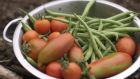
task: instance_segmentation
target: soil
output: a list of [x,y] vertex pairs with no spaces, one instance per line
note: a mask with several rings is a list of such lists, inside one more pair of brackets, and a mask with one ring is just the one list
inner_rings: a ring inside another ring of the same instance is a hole
[[[11,20],[20,16],[24,16],[24,14],[20,12],[19,8],[21,8],[27,11],[28,12],[32,10],[38,6],[43,4],[51,0],[0,0],[0,37],[1,35],[0,40],[0,65],[2,65],[12,71],[18,74],[24,78],[25,79],[35,79],[37,78],[32,75],[21,66],[17,60],[13,52],[13,49],[11,44],[6,42],[6,41],[3,40],[2,35],[3,30],[5,25]],[[140,0],[110,0],[121,5],[127,8],[136,12],[140,12]],[[139,70],[129,77],[126,79],[140,79],[140,68]],[[13,26],[14,28],[16,25],[15,23],[9,31],[8,36],[8,37],[12,37],[14,30]],[[3,60],[7,60],[8,61],[3,61]]]

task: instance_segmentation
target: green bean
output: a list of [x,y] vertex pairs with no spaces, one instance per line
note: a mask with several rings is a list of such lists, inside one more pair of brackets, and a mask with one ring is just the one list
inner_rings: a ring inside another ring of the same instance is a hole
[[115,32],[109,32],[103,31],[102,33],[109,38],[109,37],[116,36],[116,41],[118,38],[119,37],[130,36],[127,34]]
[[[131,15],[133,16],[127,17],[124,19],[118,20],[118,22],[125,22],[133,18],[135,15]],[[106,23],[105,22],[104,27],[108,26],[112,26],[111,25],[110,23]],[[89,26],[97,26],[97,24],[94,24],[94,23]]]
[[116,38],[117,41],[119,37],[118,33],[114,33],[114,34]]
[[[101,21],[106,23],[101,26],[106,27],[107,25],[110,25],[111,28],[112,25],[111,24],[117,25],[118,26],[122,26],[123,24],[117,21],[112,20],[102,19],[103,20]],[[92,23],[94,24],[90,24],[89,27],[92,27],[94,29],[98,28],[99,26],[98,27],[99,23]],[[109,27],[110,26],[108,26],[108,27]]]
[[116,25],[107,26],[109,27],[106,29],[111,28],[116,28],[121,27],[119,28],[123,27],[127,27],[131,25],[133,23],[131,22],[124,24],[120,26]]
[[140,32],[140,28],[134,27],[121,27],[123,28],[119,28],[107,29],[104,31],[115,32]]
[[91,56],[91,62],[97,61],[96,60],[96,54],[95,56],[94,51]]
[[98,22],[100,19],[93,19],[91,20],[85,23],[89,24],[87,25]]
[[[51,16],[45,16],[43,17],[49,19],[47,18],[52,19],[54,19],[62,22],[69,23],[69,21],[67,20],[62,19],[58,18],[55,18]],[[75,25],[77,23],[74,22],[72,22],[70,23]],[[82,25],[81,27],[83,27]]]
[[86,19],[85,18],[89,12],[90,8],[92,7],[96,0],[90,0],[86,6],[84,11],[81,17],[82,19]]
[[82,48],[83,52],[84,51],[88,48],[88,45],[86,43]]
[[[129,20],[133,19],[134,15],[133,16],[127,17],[124,19],[118,20],[118,22],[120,22],[124,23]],[[108,23],[109,24],[105,24],[104,27],[112,25]]]
[[89,26],[89,27],[94,29],[98,29],[98,28],[100,24],[101,23],[98,22],[94,23],[90,25]]
[[[90,0],[86,6],[83,13],[82,14],[81,18],[84,20],[86,17],[90,9],[95,2],[95,0]],[[77,21],[77,23],[74,29],[73,36],[76,36],[77,35],[77,31],[75,29],[79,27],[80,25],[80,21]]]
[[89,42],[88,49],[87,51],[86,51],[84,59],[87,61],[89,60],[93,52],[92,46]]
[[[52,19],[66,23],[69,23],[69,21],[65,19],[56,18],[51,16],[44,16],[41,18]],[[71,24],[76,25],[76,22],[72,22],[71,20]],[[83,27],[82,25],[81,27]]]
[[22,22],[21,21],[22,25],[22,26],[24,30],[25,31],[29,31],[33,29],[29,26],[29,25]]
[[120,26],[117,27],[127,27],[131,25],[133,23],[131,22],[124,24]]
[[77,38],[76,40],[75,38],[75,43],[80,47],[82,47],[79,43]]
[[87,32],[86,29],[82,28],[78,28],[74,29],[79,33],[76,34],[80,33],[84,33]]
[[48,35],[50,34],[50,30],[48,33],[43,35],[39,35],[39,38],[44,39],[46,42],[48,39]]
[[62,16],[75,18],[74,15],[66,13],[56,12],[46,9],[47,13],[54,16]]
[[[64,19],[56,18],[55,18],[51,16],[42,16],[42,18],[51,19],[57,20],[65,23],[69,23],[69,21]],[[71,21],[71,23],[72,23],[72,22]]]
[[[51,18],[57,20],[68,23],[68,21],[64,21],[56,18]],[[119,15],[123,15],[121,14],[125,15],[133,12],[127,12],[126,13],[118,14]],[[73,22],[72,22],[72,24],[77,24]],[[107,26],[109,24],[105,25],[107,24],[104,25]],[[123,20],[124,19],[120,20],[123,21]],[[72,16],[73,16],[73,15],[72,14]]]
[[26,57],[27,61],[32,65],[37,68],[38,67],[36,62],[31,58],[27,56]]
[[122,25],[122,23],[118,21],[105,19],[101,19],[102,21],[107,23],[108,22],[112,24],[121,25]]
[[[122,25],[108,25],[108,27],[105,27],[108,23],[103,24],[104,29],[112,28],[121,27],[126,27],[132,24],[132,22],[127,23]],[[99,26],[99,23],[94,23],[89,26],[89,27],[94,29],[98,29],[99,28],[98,24]]]
[[[111,20],[115,20],[119,18],[123,18],[121,17],[126,16],[132,13],[130,10],[129,12],[127,12],[121,13],[111,17],[107,18],[107,19]],[[98,20],[99,19],[95,19],[88,21],[87,24],[94,23],[92,22],[97,22]]]
[[[102,22],[106,22],[106,23],[118,25],[122,25],[122,23],[114,20],[105,19],[100,19],[98,20],[97,20],[91,24],[89,24],[89,26],[96,25],[93,23],[99,22],[101,20]],[[105,25],[104,24],[104,26],[105,26]]]
[[119,22],[124,22],[124,23],[128,21],[131,22],[128,20],[133,20],[133,17],[136,15],[131,15],[131,16],[124,19],[119,20]]
[[81,45],[85,45],[87,43],[85,42],[80,38],[77,38],[80,44]]
[[124,24],[120,26],[116,25],[112,25],[108,26],[109,27],[105,29],[113,28],[117,28],[126,27],[132,24],[132,22],[130,22],[125,24]]
[[95,30],[93,29],[92,28],[92,33],[93,33],[101,37],[107,41],[108,41],[108,43],[112,46],[115,51],[116,51],[116,47],[114,45],[105,35],[101,34]]
[[71,28],[72,28],[72,20],[73,19],[69,18],[69,26],[67,30],[70,32]]
[[[102,34],[98,33],[95,29],[94,31],[91,31],[94,32],[94,34],[98,35],[99,36],[108,41],[109,43],[113,48],[116,51],[116,49],[114,45],[107,37],[110,37],[110,36],[115,35],[115,36],[118,35],[116,38],[116,39],[118,39],[118,36],[127,36],[127,34],[117,33],[117,32],[107,32],[107,31],[102,32]],[[88,38],[88,34],[84,34],[84,33],[79,33],[77,35],[81,37],[85,37]],[[108,36],[106,37],[106,36]],[[92,29],[93,30],[93,29]]]
[[92,46],[92,47],[95,52],[99,57],[100,58],[104,57],[103,56],[97,46],[96,42],[94,38],[94,35],[92,35],[92,31],[91,30],[88,26],[78,15],[74,14],[80,22],[84,25],[86,30],[87,30],[88,34],[90,37],[91,42]]
[[72,19],[73,18],[70,18],[69,23],[69,27],[68,31],[72,34],[73,30],[74,30],[72,26],[73,26]]
[[[116,49],[113,43],[105,36],[105,34],[99,34],[100,33],[94,32],[95,34],[97,34],[98,36],[102,37],[102,39],[104,39],[107,40],[108,42],[113,48],[116,51]],[[78,36],[82,36],[83,37],[83,36],[85,37],[88,38],[88,35],[87,34],[78,33]],[[114,35],[114,33],[106,33],[106,35]],[[93,32],[93,31],[92,31]],[[81,34],[81,35],[80,35]]]
[[105,46],[108,48],[110,45],[107,41],[103,41],[105,42]]
[[[126,22],[133,19],[134,15],[131,16],[117,21],[120,22],[125,23]],[[108,23],[109,24],[104,24],[104,27],[112,25]],[[130,23],[130,22],[129,21],[129,23]]]
[[[66,13],[56,12],[46,9],[47,13],[54,16],[61,16],[70,17],[76,19],[76,17],[74,15]],[[86,17],[87,20],[91,20],[95,18],[90,17]],[[80,15],[79,15],[80,17],[82,16]]]
[[[101,34],[102,34],[108,37],[108,38],[116,35],[116,33],[119,37],[130,36],[127,34],[115,32],[112,32],[102,31]],[[77,35],[78,37],[89,38],[88,34],[86,33],[77,33]]]
[[100,49],[106,50],[106,48],[103,44],[99,39],[100,38],[95,37],[94,36],[95,40],[99,46],[100,47],[102,48]]
[[79,28],[80,24],[80,22],[78,20],[73,30],[72,34],[75,38],[77,34],[77,30],[74,29]]
[[92,36],[92,40],[91,41],[93,46],[93,50],[95,50],[95,52],[98,56],[100,58],[104,57],[103,56],[101,52],[98,47],[96,42],[94,36]]
[[108,50],[105,50],[103,54],[104,56],[108,54],[110,52],[111,48],[111,46],[110,46],[106,49]]
[[98,31],[101,31],[103,28],[103,24],[102,20],[100,20],[100,24],[98,28]]
[[77,33],[77,36],[80,37],[89,38],[89,35],[86,33]]
[[124,12],[110,17],[106,19],[111,19],[116,20],[121,19],[131,14],[132,13],[134,12],[131,11],[127,11],[129,12]]
[[74,29],[75,28],[72,28],[68,31],[71,33],[72,35],[72,33]]

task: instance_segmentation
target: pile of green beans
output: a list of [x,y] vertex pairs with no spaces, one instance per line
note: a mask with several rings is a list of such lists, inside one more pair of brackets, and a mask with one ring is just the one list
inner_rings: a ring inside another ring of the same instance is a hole
[[[89,12],[90,9],[95,2],[95,0],[90,0],[90,1],[85,8],[84,13],[83,11],[82,15],[78,15],[75,13],[71,14],[56,12],[49,10],[47,10],[47,12],[48,14],[44,16],[41,17],[44,18],[52,20],[52,19],[57,20],[62,22],[67,23],[69,24],[69,28],[66,30],[69,32],[74,36],[77,41],[78,44],[80,45],[84,52],[85,60],[90,63],[111,53],[117,52],[115,45],[116,41],[120,38],[122,37],[129,36],[129,33],[134,32],[140,32],[140,28],[136,27],[133,27],[133,19],[136,15],[135,13],[131,11],[125,12],[112,16],[108,18],[95,18],[88,16],[87,16]],[[67,19],[54,18],[57,16],[63,16]]]

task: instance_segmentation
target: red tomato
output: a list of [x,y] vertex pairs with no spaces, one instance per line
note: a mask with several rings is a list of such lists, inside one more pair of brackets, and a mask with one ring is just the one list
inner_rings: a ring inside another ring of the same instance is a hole
[[62,68],[60,63],[56,61],[54,62],[52,62],[47,65],[46,70],[46,74],[60,79],[62,78],[62,71],[61,73],[62,69],[61,71]]
[[91,77],[95,77],[94,76],[98,79],[104,79],[104,78],[112,76],[117,74],[123,71],[129,67],[132,63],[132,59],[130,55],[126,53],[116,52],[118,53],[113,53],[106,56],[94,62],[89,65],[91,67],[89,72],[89,76]]
[[57,38],[51,41],[47,44],[48,45],[44,47],[40,52],[38,58],[38,62],[44,64],[46,64],[59,59],[64,56],[64,54],[68,52],[74,43],[74,37],[69,33],[64,33],[62,34]]
[[120,39],[119,39],[117,43],[116,42],[116,47],[118,52],[122,52],[127,53],[132,56],[134,55],[136,49],[136,45],[134,41],[131,37],[124,37]]
[[35,38],[37,39],[34,39],[28,42],[29,46],[31,50],[31,52],[27,55],[30,57],[36,61],[37,61],[37,58],[39,53],[46,45],[47,44],[45,40],[39,38]]
[[70,61],[75,62],[82,62],[84,59],[84,55],[82,49],[75,44],[74,44],[72,48],[70,50],[68,54],[68,57]]
[[62,70],[62,74],[64,78],[65,79],[80,79],[81,77],[82,71],[79,65],[73,62],[71,62],[69,63],[67,68]]
[[[66,29],[67,29],[68,25],[68,24],[55,20],[52,20],[51,23],[51,31],[53,32],[57,32],[55,31],[60,32],[61,32]],[[56,17],[59,18],[64,19],[64,17]]]
[[48,37],[48,41],[49,41],[58,37],[59,35],[60,37],[60,32],[55,32],[51,33]]
[[35,38],[38,38],[39,36],[39,35],[36,31],[32,30],[31,30],[29,31],[28,31],[24,33],[22,38],[24,42],[26,41],[27,42]]
[[46,19],[41,19],[43,20],[39,20],[35,21],[34,26],[34,28],[38,33],[43,34],[47,33],[50,29],[50,22]]

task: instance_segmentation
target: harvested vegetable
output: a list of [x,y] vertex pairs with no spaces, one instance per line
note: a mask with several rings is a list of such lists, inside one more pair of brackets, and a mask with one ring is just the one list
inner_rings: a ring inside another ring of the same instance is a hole
[[130,55],[125,53],[117,52],[118,53],[114,53],[107,55],[109,56],[105,56],[105,57],[98,60],[90,64],[91,70],[90,68],[89,74],[91,77],[94,76],[95,76],[95,77],[100,79],[101,78],[106,78],[117,74],[123,71],[129,67],[132,63],[132,59]]
[[56,61],[49,63],[46,68],[46,74],[57,78],[62,79],[62,68],[60,63]]
[[[56,20],[52,20],[51,23],[51,31],[54,32],[61,32],[67,29],[68,28],[68,24],[66,23],[61,22]],[[63,17],[57,17],[55,18],[64,19],[64,17]]]
[[52,41],[51,40],[56,38],[60,36],[60,32],[52,32],[48,37],[48,41]]
[[[136,27],[133,27],[133,18],[138,15],[137,14],[137,13],[131,11],[120,13],[116,15],[106,18],[101,18],[88,16],[88,14],[90,10],[95,2],[95,0],[90,0],[85,7],[84,11],[80,14],[82,15],[77,15],[76,13],[72,12],[73,14],[64,13],[56,12],[49,10],[45,10],[47,11],[47,15],[41,15],[37,18],[30,15],[26,13],[34,26],[26,24],[22,22],[24,33],[25,34],[29,31],[33,31],[37,33],[35,34],[29,33],[27,37],[31,39],[27,40],[29,39],[23,39],[23,46],[22,50],[34,60],[38,63],[34,63],[37,64],[39,70],[43,72],[46,72],[46,74],[57,78],[68,79],[97,79],[104,78],[113,76],[123,71],[129,67],[132,63],[132,58],[135,53],[137,45],[136,46],[135,40],[131,39],[134,37],[129,34],[140,32],[140,28]],[[33,45],[35,48],[28,49],[29,45]],[[36,42],[35,41],[36,39],[40,39],[40,41]],[[31,50],[31,53],[26,53]],[[61,72],[60,70],[61,67]]]
[[22,38],[24,42],[27,41],[29,41],[33,39],[38,38],[39,34],[35,31],[33,30],[29,30],[31,31],[28,31],[24,34]]
[[64,54],[68,52],[74,43],[74,39],[72,35],[69,33],[66,33],[62,34],[57,38],[49,42],[46,47],[41,50],[38,56],[38,63],[42,64],[46,64],[53,61],[57,60],[62,57],[63,57]]
[[62,70],[62,74],[64,78],[65,79],[80,79],[82,74],[82,71],[79,65],[73,62],[70,62],[66,68]]
[[25,32],[22,37],[22,40],[25,42],[27,42],[35,38],[38,38],[39,36],[39,34],[35,31],[30,28],[30,26],[22,22],[21,22],[24,30]]
[[136,45],[134,41],[131,37],[124,37],[120,39],[119,39],[117,43],[116,42],[116,47],[118,52],[123,52],[128,54],[132,56],[134,55],[136,49]]
[[81,48],[74,44],[72,48],[70,50],[68,54],[68,57],[71,62],[82,62],[84,60],[84,56],[83,52]]
[[35,60],[36,61],[37,61],[38,55],[41,50],[46,46],[46,41],[42,39],[36,38],[37,39],[32,39],[32,40],[28,42],[29,47],[31,50],[28,54],[28,56]]
[[34,29],[40,34],[44,34],[48,32],[49,32],[50,28],[50,22],[46,19],[42,19],[40,20],[36,20],[34,24]]

